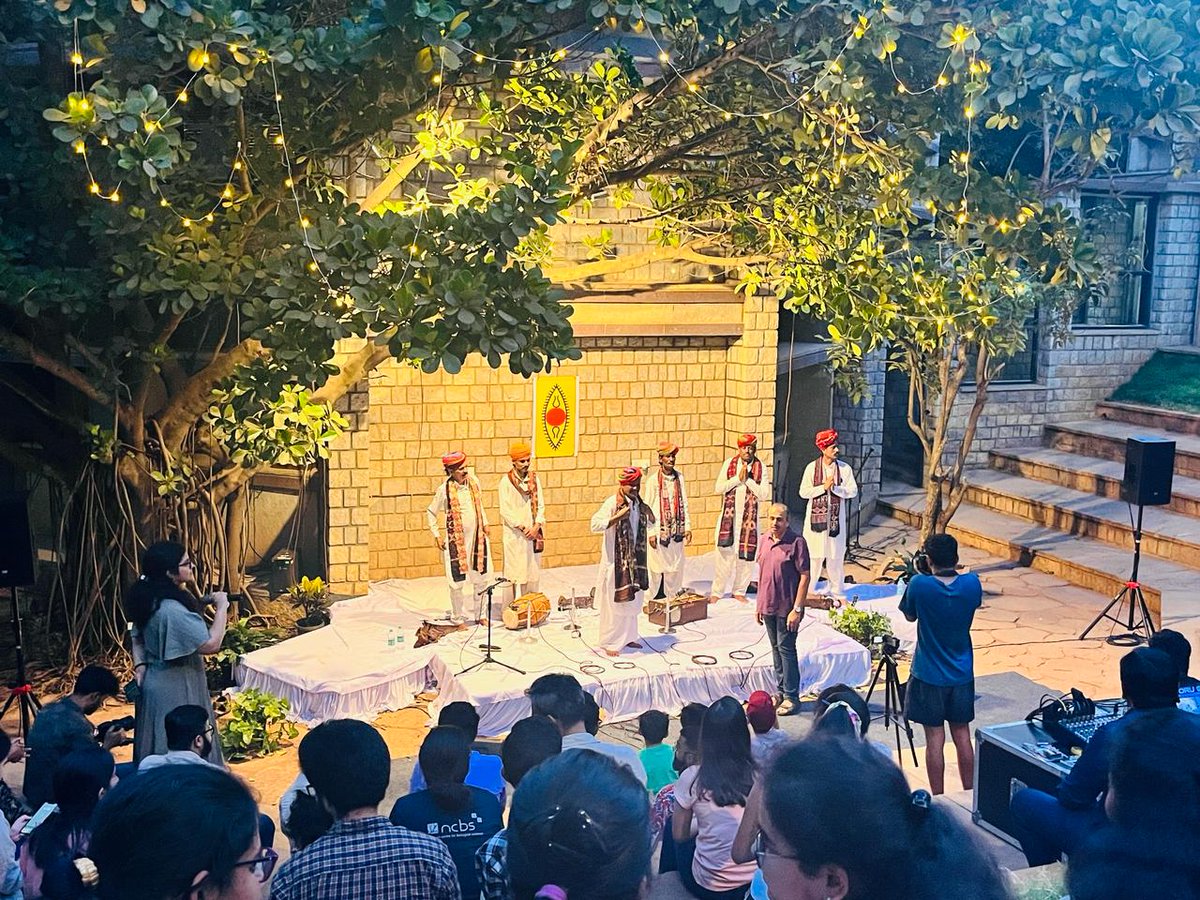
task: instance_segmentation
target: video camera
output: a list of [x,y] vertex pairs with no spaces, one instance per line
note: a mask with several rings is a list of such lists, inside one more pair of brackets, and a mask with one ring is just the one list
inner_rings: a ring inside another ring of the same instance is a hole
[[922,549],[914,553],[912,558],[914,567],[919,573],[927,575],[933,575],[932,567],[927,553]]
[[[132,715],[120,718],[103,722],[98,725],[96,729],[98,741],[103,741],[109,731],[113,729],[120,729],[132,734],[135,729],[135,719]],[[131,742],[131,740],[127,740],[125,743]]]

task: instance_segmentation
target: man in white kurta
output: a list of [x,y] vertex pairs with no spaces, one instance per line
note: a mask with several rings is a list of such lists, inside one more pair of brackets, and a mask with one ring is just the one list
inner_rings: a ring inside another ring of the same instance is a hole
[[658,523],[648,534],[648,566],[651,577],[651,597],[655,596],[661,579],[665,596],[671,598],[678,594],[683,586],[685,556],[684,545],[691,542],[691,524],[683,478],[675,467],[679,446],[672,442],[663,440],[658,446],[659,470],[650,472],[645,479],[643,495],[647,506],[654,512]]
[[619,472],[617,492],[606,499],[591,519],[591,532],[602,535],[600,561],[598,566],[595,602],[600,614],[599,646],[610,656],[616,656],[626,648],[640,648],[638,620],[642,605],[644,591],[649,587],[649,574],[646,565],[647,537],[655,521],[654,514],[640,498],[641,469],[628,467]]
[[531,447],[528,441],[521,440],[513,443],[509,450],[512,467],[500,480],[498,486],[500,515],[503,528],[502,539],[504,558],[504,575],[513,583],[516,597],[538,589],[540,576],[540,562],[544,539],[545,503],[542,487],[537,475],[531,471]]
[[842,501],[857,497],[858,489],[851,466],[839,460],[838,434],[833,428],[816,433],[815,442],[821,455],[806,467],[799,488],[799,495],[808,501],[804,523],[803,534],[809,551],[812,583],[815,585],[824,568],[828,582],[827,590],[834,598],[844,599],[844,559],[846,551],[847,519],[847,505]]
[[742,434],[738,440],[738,454],[724,462],[715,482],[715,492],[723,498],[716,529],[716,556],[710,602],[716,602],[730,593],[740,602],[747,602],[745,592],[753,578],[759,532],[759,503],[767,501],[771,495],[765,468],[756,456],[757,438],[752,434]]
[[[491,571],[490,548],[488,540],[489,526],[478,482],[466,467],[467,456],[459,450],[441,457],[447,478],[438,487],[427,510],[427,523],[436,543],[442,553],[451,602],[451,619],[459,622],[478,617],[475,613],[474,597],[484,582],[484,575]],[[439,514],[445,517],[445,534],[439,528]]]

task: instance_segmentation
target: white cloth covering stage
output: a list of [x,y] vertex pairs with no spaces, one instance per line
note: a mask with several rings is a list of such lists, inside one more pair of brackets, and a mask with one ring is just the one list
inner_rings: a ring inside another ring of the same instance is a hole
[[[638,621],[645,648],[612,659],[597,651],[598,612],[586,609],[575,614],[579,635],[570,630],[571,615],[556,610],[559,595],[587,595],[596,578],[594,565],[543,570],[541,590],[553,601],[550,619],[530,632],[504,630],[498,612],[511,597],[511,587],[502,584],[494,594],[493,643],[501,648],[495,657],[524,671],[523,675],[490,663],[462,675],[462,670],[482,659],[486,628],[474,627],[417,650],[412,647],[420,622],[443,616],[449,601],[444,577],[386,581],[372,585],[367,595],[332,605],[332,625],[245,656],[238,672],[242,688],[257,688],[288,699],[295,719],[310,725],[331,718],[372,719],[381,712],[410,706],[416,694],[437,685],[437,705],[467,699],[480,710],[480,736],[502,735],[530,711],[524,691],[535,678],[550,671],[574,674],[596,697],[610,721],[626,720],[654,707],[675,714],[687,702],[710,703],[727,694],[744,700],[752,690],[775,690],[770,650],[763,628],[755,623],[754,606],[727,599],[709,607],[709,618],[662,636],[644,615]],[[839,682],[860,685],[871,676],[870,658],[866,649],[827,626],[825,613],[810,610],[797,640],[802,694]],[[898,599],[894,585],[847,585],[847,598],[889,614],[898,637],[906,643],[915,638],[915,628],[896,612]],[[686,584],[706,596],[712,572],[712,554],[687,560]],[[388,629],[400,630],[399,645],[388,647]]]

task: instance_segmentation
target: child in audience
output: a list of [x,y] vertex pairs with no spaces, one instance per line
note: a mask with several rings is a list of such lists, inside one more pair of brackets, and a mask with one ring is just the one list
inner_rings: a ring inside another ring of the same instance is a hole
[[761,768],[769,759],[788,739],[787,734],[778,727],[778,720],[774,704],[769,693],[760,690],[752,692],[745,706],[746,717],[751,728],[751,751],[755,764]]
[[639,757],[647,773],[647,786],[651,795],[656,795],[663,788],[677,779],[672,765],[674,758],[674,748],[665,741],[669,727],[669,718],[666,713],[659,710],[649,710],[641,715],[638,720],[638,730],[646,746],[639,753]]
[[[505,804],[505,783],[501,775],[501,763],[498,755],[485,753],[471,748],[469,767],[465,782],[468,786],[482,788],[495,796],[502,808]],[[438,726],[450,726],[458,728],[467,738],[468,744],[476,742],[480,718],[475,708],[470,702],[456,701],[443,706],[438,718]],[[409,794],[426,788],[426,780],[419,760],[410,777]],[[297,789],[296,784],[290,790]]]

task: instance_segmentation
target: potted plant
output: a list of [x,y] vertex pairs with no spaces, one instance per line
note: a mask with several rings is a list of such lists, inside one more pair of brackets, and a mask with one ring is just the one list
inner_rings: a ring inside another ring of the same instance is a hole
[[875,656],[879,654],[879,646],[884,636],[893,636],[891,623],[886,615],[877,611],[869,611],[853,605],[848,605],[839,610],[833,609],[829,610],[829,623],[832,628],[863,645]]
[[330,618],[328,609],[329,603],[327,586],[320,577],[310,578],[303,576],[300,582],[292,586],[287,595],[293,607],[302,610],[303,614],[296,622],[297,629],[302,632],[312,631],[329,624]]
[[231,623],[227,628],[221,650],[205,659],[209,690],[215,692],[234,685],[233,670],[240,658],[246,654],[281,641],[285,636],[284,631],[277,627],[262,627],[253,624],[255,620],[262,620],[261,616],[245,616]]

